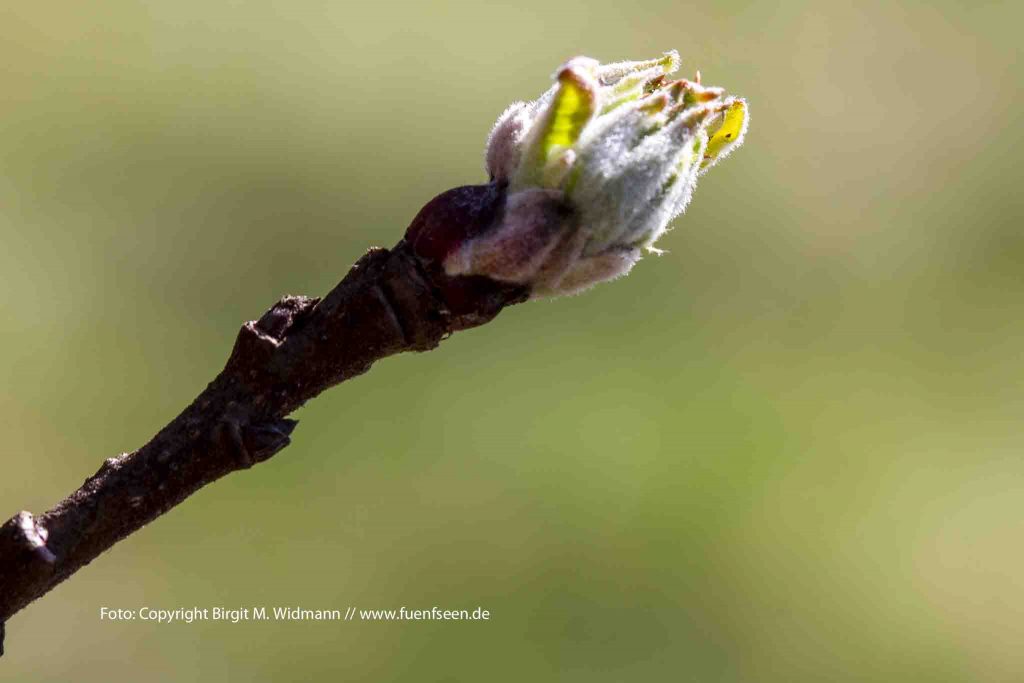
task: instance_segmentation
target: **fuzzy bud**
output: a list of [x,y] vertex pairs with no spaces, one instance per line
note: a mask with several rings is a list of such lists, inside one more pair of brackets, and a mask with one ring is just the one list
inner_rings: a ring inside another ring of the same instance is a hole
[[646,251],[657,252],[654,243],[688,204],[698,177],[741,144],[749,121],[745,100],[726,96],[723,89],[700,85],[699,80],[670,80],[667,76],[679,67],[678,54],[672,51],[657,60],[603,64],[585,57],[572,58],[555,73],[555,84],[536,101],[514,103],[499,117],[488,140],[485,158],[493,192],[502,192],[503,204],[490,221],[469,231],[448,229],[442,250],[437,250],[438,236],[425,235],[421,227],[409,233],[432,246],[430,256],[440,260],[448,276],[475,275],[529,288],[532,297],[566,295],[626,274]]

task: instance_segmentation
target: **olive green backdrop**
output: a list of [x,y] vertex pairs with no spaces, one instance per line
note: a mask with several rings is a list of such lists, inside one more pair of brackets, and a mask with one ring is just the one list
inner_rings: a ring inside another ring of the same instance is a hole
[[[64,2],[10,3],[0,11],[0,411],[4,415],[0,516],[47,509],[112,455],[137,448],[193,398],[221,368],[238,327],[286,293],[322,294],[372,245],[391,246],[423,203],[450,186],[483,181],[482,148],[491,123],[510,101],[538,96],[558,63],[578,53],[613,61],[680,50],[686,72],[750,98],[752,123],[745,147],[702,179],[688,212],[630,277],[573,298],[514,307],[483,328],[458,334],[432,353],[391,358],[301,410],[294,444],[271,461],[213,485],[110,552],[10,621],[0,681],[364,680],[369,681],[1018,681],[1024,678],[1024,276],[1019,3],[684,3],[665,0],[378,3],[313,2]],[[487,608],[490,622],[176,623],[100,622],[99,609],[157,607]]]

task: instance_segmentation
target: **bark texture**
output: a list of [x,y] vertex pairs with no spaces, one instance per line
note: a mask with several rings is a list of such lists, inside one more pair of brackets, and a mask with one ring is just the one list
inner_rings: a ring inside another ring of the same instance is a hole
[[367,371],[374,361],[399,352],[431,350],[453,332],[487,323],[507,305],[525,301],[529,291],[478,277],[447,277],[433,258],[414,245],[442,234],[468,235],[488,228],[502,209],[503,192],[494,186],[475,186],[447,191],[423,208],[404,238],[392,250],[372,248],[355,264],[341,282],[323,298],[284,296],[259,319],[243,324],[224,368],[187,408],[138,450],[105,460],[96,473],[52,509],[37,516],[23,510],[0,526],[0,655],[3,650],[4,623],[19,610],[46,593],[122,539],[173,508],[202,487],[234,471],[265,461],[288,445],[297,422],[287,416],[322,391]]

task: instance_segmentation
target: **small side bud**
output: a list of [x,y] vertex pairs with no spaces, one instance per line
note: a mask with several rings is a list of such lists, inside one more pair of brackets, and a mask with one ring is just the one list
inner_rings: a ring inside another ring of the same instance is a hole
[[492,182],[507,182],[510,176],[519,165],[521,144],[529,126],[531,113],[529,104],[522,102],[515,102],[497,120],[488,138],[485,161],[487,171]]

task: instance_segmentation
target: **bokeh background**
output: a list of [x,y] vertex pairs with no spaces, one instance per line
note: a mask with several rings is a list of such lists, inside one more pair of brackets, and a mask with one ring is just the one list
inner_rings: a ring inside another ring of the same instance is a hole
[[[686,72],[750,98],[753,123],[745,147],[702,179],[688,213],[630,277],[581,296],[514,307],[483,328],[458,334],[432,353],[392,358],[303,408],[294,444],[269,462],[219,482],[126,541],[10,621],[0,680],[36,681],[341,679],[395,681],[1018,681],[1024,679],[1024,199],[1021,190],[1020,2],[786,3],[565,0],[386,2],[73,2],[8,3],[0,11],[0,411],[4,415],[0,516],[47,509],[97,468],[103,458],[138,447],[188,403],[222,366],[239,325],[287,293],[323,294],[370,245],[391,246],[423,202],[450,186],[484,181],[481,156],[489,126],[510,100],[536,97],[559,62],[578,53],[615,61],[680,49]],[[135,608],[161,607],[487,608],[490,622],[156,624],[99,621],[99,607]]]

